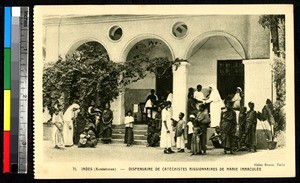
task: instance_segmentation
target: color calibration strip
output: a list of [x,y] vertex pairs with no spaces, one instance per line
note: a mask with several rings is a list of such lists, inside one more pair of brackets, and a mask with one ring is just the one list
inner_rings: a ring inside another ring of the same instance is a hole
[[10,140],[11,108],[11,18],[12,16],[11,7],[5,7],[4,10],[4,120],[3,118],[4,124],[3,145],[3,172],[6,173],[10,172]]
[[4,17],[5,21],[4,36],[4,92],[4,139],[3,143],[4,147],[3,155],[3,173],[27,173],[28,147],[28,96],[28,62],[29,30],[29,7],[5,7],[5,12]]

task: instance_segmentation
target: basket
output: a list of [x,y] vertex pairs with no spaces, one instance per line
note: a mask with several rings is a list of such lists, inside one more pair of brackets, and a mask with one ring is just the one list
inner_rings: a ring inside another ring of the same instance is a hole
[[268,149],[271,150],[275,149],[277,145],[277,142],[275,141],[270,141],[266,142],[268,143]]

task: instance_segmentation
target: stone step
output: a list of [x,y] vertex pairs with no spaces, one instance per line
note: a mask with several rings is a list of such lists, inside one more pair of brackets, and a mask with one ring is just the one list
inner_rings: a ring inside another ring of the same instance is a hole
[[[148,125],[134,125],[134,130],[147,130],[148,129]],[[114,125],[113,124],[112,129],[123,129],[124,130],[125,129],[125,125]]]
[[[114,134],[113,132],[112,137],[113,141],[115,139],[120,139],[124,140],[125,134]],[[147,136],[145,135],[140,135],[134,134],[134,140],[147,140]]]
[[[133,132],[134,130],[134,134],[141,135],[146,135],[147,134],[147,130],[138,130],[134,129]],[[118,134],[124,134],[125,133],[125,129],[113,129],[113,131],[112,129],[113,133]]]
[[[147,141],[145,140],[134,140],[134,144],[132,145],[141,145],[146,146],[147,145]],[[114,144],[124,144],[124,139],[112,139],[111,143],[112,142]]]

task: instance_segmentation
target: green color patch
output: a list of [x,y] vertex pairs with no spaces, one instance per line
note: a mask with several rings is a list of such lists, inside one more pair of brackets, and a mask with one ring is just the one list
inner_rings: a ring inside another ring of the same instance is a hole
[[4,51],[4,90],[10,90],[11,88],[11,49],[9,48],[5,48]]

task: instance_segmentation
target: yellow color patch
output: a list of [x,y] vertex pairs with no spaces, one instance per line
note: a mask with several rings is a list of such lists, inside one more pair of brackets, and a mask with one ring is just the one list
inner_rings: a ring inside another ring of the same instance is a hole
[[4,90],[4,131],[10,131],[11,117],[11,91],[9,90]]

